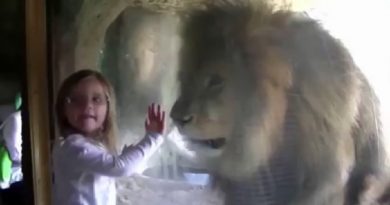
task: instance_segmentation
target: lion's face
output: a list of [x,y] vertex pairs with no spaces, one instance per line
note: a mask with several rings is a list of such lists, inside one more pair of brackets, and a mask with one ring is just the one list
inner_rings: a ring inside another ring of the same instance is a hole
[[181,81],[181,94],[175,103],[171,112],[171,116],[175,122],[180,133],[186,137],[190,149],[196,150],[201,148],[206,152],[221,152],[226,146],[232,133],[235,119],[237,117],[235,109],[239,100],[235,94],[232,76],[228,72],[231,66],[221,60],[204,63],[200,68],[193,72],[183,74]]
[[186,149],[196,154],[200,161],[208,162],[208,167],[215,169],[221,174],[234,178],[251,175],[263,163],[267,162],[279,140],[279,132],[283,123],[286,106],[285,93],[285,88],[289,81],[285,82],[289,75],[281,55],[274,49],[264,46],[258,54],[256,60],[252,62],[245,62],[242,57],[236,56],[237,53],[224,50],[212,51],[213,48],[205,48],[204,53],[209,53],[207,57],[191,59],[187,56],[187,63],[182,64],[180,76],[180,94],[171,111],[171,116],[184,140]]
[[185,76],[182,82],[182,95],[176,102],[172,112],[172,116],[176,121],[180,132],[183,133],[194,140],[204,141],[203,146],[212,149],[218,149],[223,147],[228,136],[231,130],[229,130],[232,124],[233,112],[230,112],[234,104],[234,95],[231,90],[231,85],[230,76],[222,71],[228,67],[224,62],[221,62],[213,62],[203,65],[204,69],[201,69],[197,72],[192,74],[192,76]]

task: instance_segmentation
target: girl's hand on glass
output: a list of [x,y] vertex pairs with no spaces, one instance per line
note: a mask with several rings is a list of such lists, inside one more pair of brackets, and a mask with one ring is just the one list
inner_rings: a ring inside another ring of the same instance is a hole
[[165,112],[160,110],[160,105],[157,105],[157,110],[155,109],[155,105],[153,102],[153,104],[148,106],[148,111],[147,118],[145,121],[145,128],[147,132],[155,132],[161,134],[163,134],[164,128]]

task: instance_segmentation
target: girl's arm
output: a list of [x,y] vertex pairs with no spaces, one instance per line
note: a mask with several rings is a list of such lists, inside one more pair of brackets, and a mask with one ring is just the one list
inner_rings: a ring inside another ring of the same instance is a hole
[[64,145],[63,145],[69,158],[70,162],[74,168],[93,173],[109,176],[128,176],[134,173],[134,172],[145,158],[147,156],[155,152],[162,143],[163,139],[161,135],[157,133],[148,133],[137,145],[126,147],[119,156],[114,155],[108,152],[104,149],[93,144],[80,135],[73,135],[68,137]]

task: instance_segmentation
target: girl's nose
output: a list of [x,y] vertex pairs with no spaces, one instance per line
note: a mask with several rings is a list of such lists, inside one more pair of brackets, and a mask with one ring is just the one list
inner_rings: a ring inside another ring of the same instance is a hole
[[88,109],[92,109],[94,106],[94,104],[92,100],[86,99],[83,103],[83,108]]

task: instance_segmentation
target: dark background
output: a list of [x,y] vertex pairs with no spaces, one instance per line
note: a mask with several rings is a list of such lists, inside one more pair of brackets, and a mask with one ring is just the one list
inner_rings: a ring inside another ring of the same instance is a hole
[[24,73],[25,61],[25,57],[24,12],[24,0],[1,0],[0,3],[0,104],[8,103],[13,100],[14,93],[20,90]]

